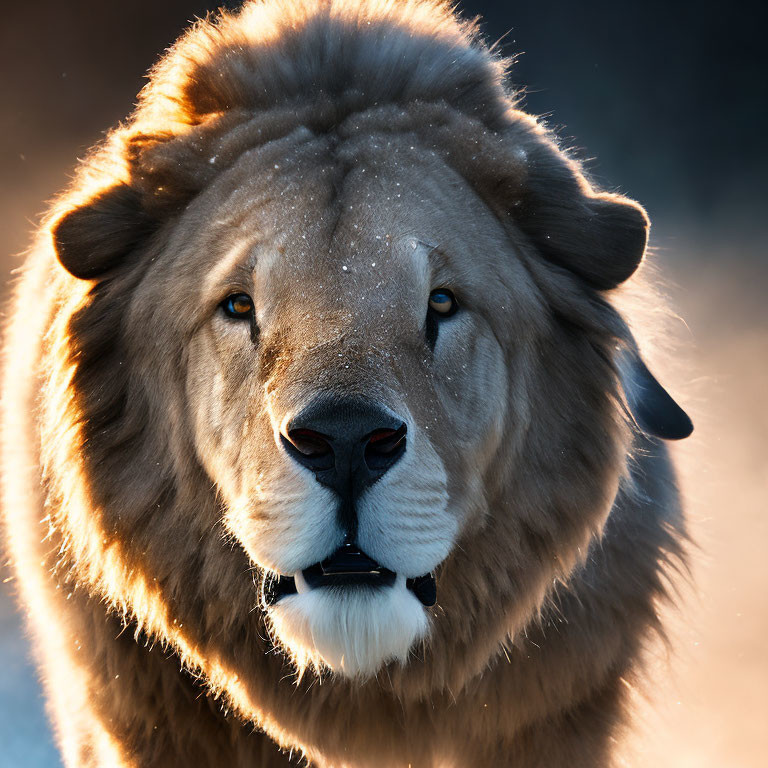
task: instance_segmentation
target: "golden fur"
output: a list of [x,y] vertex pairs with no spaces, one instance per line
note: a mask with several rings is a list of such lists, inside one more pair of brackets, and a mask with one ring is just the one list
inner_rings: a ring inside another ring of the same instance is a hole
[[[626,688],[655,617],[667,564],[681,555],[682,524],[673,472],[660,436],[682,437],[681,417],[646,370],[610,291],[633,274],[644,254],[648,219],[638,204],[594,188],[536,120],[518,110],[504,83],[505,65],[449,7],[438,0],[272,0],[196,24],[158,64],[134,114],[82,163],[73,186],[54,205],[24,270],[6,343],[3,424],[4,500],[9,546],[63,754],[68,766],[285,766],[292,750],[321,767],[607,766]],[[409,655],[370,648],[389,641],[374,608],[356,607],[360,675],[292,638],[258,594],[265,580],[300,570],[330,553],[341,541],[334,496],[280,449],[285,422],[318,393],[369,398],[405,415],[410,443],[404,458],[358,501],[358,537],[370,555],[407,578],[436,569],[439,602],[414,629]],[[427,296],[434,287],[451,287],[461,307],[431,345],[424,341]],[[233,325],[218,308],[228,293],[252,293],[258,326]]]

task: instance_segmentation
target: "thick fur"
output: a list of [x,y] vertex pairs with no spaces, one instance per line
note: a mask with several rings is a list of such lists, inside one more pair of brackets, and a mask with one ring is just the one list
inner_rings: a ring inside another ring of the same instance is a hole
[[[449,7],[433,0],[273,0],[196,24],[157,65],[135,113],[83,162],[73,185],[54,205],[24,268],[6,341],[3,418],[4,507],[10,555],[67,766],[288,766],[292,750],[320,767],[582,767],[608,766],[627,691],[664,593],[665,573],[680,557],[683,528],[673,471],[664,445],[635,426],[620,376],[638,351],[609,291],[632,275],[643,257],[649,222],[638,204],[594,188],[544,129],[519,109],[504,84],[505,65]],[[270,608],[260,597],[264,580],[299,571],[333,553],[344,537],[336,496],[284,452],[280,436],[292,415],[324,393],[368,398],[400,414],[409,427],[407,453],[356,504],[358,544],[398,576],[398,588],[377,594],[300,594]],[[434,349],[426,341],[427,298],[436,286],[453,289],[461,310],[440,325]],[[402,579],[437,572],[438,605],[426,611],[402,587]],[[229,320],[218,307],[228,293],[253,294],[256,323]]]

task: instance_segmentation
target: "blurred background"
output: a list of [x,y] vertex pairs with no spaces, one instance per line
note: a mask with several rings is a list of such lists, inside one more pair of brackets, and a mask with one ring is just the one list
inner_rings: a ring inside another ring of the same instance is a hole
[[[768,15],[758,2],[558,0],[463,1],[465,15],[483,14],[486,36],[517,58],[511,81],[526,90],[525,109],[546,118],[601,183],[643,202],[652,217],[654,256],[679,319],[672,330],[678,341],[674,367],[656,372],[694,417],[697,429],[690,441],[675,447],[697,550],[693,556],[694,585],[670,614],[673,650],[654,653],[652,684],[638,702],[635,733],[627,745],[626,765],[642,768],[763,768],[768,752],[768,536],[768,410],[763,402],[768,394],[768,70],[763,33]],[[2,308],[8,297],[8,283],[47,200],[66,183],[78,156],[128,113],[148,67],[192,18],[216,7],[196,0],[133,0],[129,5],[109,0],[40,1],[33,3],[3,3],[0,31],[0,262],[3,277]],[[54,768],[60,764],[47,727],[40,693],[5,568],[0,603],[0,766]]]

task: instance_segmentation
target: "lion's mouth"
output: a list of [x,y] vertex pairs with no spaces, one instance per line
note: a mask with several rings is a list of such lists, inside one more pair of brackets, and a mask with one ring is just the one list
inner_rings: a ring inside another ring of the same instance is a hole
[[[390,587],[394,585],[397,577],[396,573],[380,565],[353,544],[345,543],[329,557],[291,576],[281,576],[268,580],[264,587],[264,600],[269,605],[275,604],[283,597],[299,592],[322,587],[330,587],[343,588],[356,586],[377,587]],[[419,577],[406,579],[406,586],[426,608],[436,603],[436,581],[433,573],[429,573]]]

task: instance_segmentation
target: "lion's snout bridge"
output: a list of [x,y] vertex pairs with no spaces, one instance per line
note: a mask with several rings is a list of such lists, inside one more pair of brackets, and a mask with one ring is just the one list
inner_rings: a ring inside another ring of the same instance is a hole
[[291,458],[314,473],[318,482],[335,491],[342,501],[343,523],[352,534],[354,523],[352,505],[362,492],[386,473],[403,455],[406,449],[407,426],[404,420],[384,405],[363,398],[326,395],[315,399],[288,422],[281,434],[283,447]]

